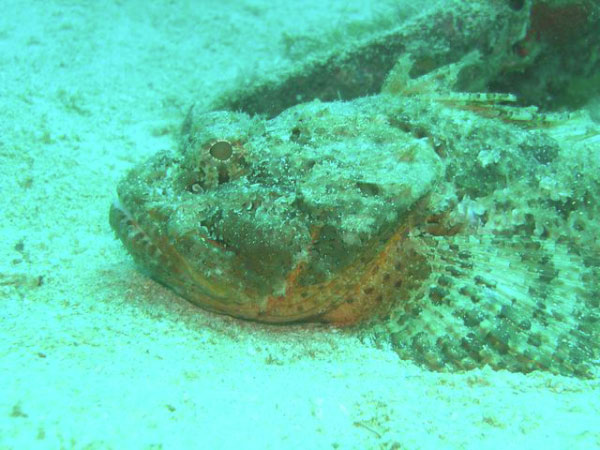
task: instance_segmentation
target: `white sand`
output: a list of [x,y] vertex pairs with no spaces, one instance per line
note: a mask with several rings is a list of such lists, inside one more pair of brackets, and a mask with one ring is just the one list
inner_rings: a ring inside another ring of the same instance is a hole
[[[342,0],[293,2],[241,1],[37,1],[4,0],[0,5],[0,205],[2,230],[0,248],[0,449],[65,448],[83,449],[164,448],[344,448],[406,449],[427,448],[600,448],[600,383],[535,373],[528,376],[485,370],[462,374],[436,374],[399,360],[393,352],[366,347],[353,334],[320,327],[269,328],[207,313],[191,305],[140,274],[109,228],[107,214],[117,181],[132,165],[158,150],[170,146],[187,107],[192,101],[206,102],[239,78],[285,66],[324,35],[386,12],[395,1]],[[283,33],[307,37],[286,54]]]

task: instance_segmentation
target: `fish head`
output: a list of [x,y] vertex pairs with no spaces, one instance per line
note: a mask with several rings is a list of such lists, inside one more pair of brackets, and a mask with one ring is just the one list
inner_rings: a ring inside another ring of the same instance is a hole
[[344,324],[357,322],[385,304],[395,282],[392,275],[396,259],[402,257],[401,243],[428,208],[427,200],[444,173],[444,164],[426,138],[415,137],[394,124],[394,107],[384,101],[367,98],[352,102],[310,103],[299,105],[270,120],[229,111],[205,112],[192,106],[182,128],[178,149],[162,152],[133,168],[118,186],[118,199],[111,208],[110,224],[140,267],[183,297],[204,308],[236,317],[274,323],[315,320]]

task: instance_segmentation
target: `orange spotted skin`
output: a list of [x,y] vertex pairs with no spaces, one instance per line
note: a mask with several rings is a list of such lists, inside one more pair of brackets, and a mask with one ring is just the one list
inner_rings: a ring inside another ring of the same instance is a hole
[[[562,159],[561,149],[546,127],[533,131],[506,118],[506,107],[495,108],[493,102],[506,96],[430,92],[421,97],[412,90],[408,94],[365,97],[348,102],[313,102],[293,107],[271,120],[230,112],[205,112],[193,107],[184,123],[178,149],[159,153],[131,170],[117,187],[118,199],[110,209],[110,225],[142,271],[199,307],[234,317],[268,323],[323,322],[339,326],[365,324],[357,329],[372,342],[389,344],[399,356],[435,370],[467,370],[483,366],[518,372],[541,370],[570,376],[591,377],[600,354],[600,325],[598,305],[600,270],[596,227],[587,223],[574,236],[566,212],[549,207],[542,181],[573,163]],[[533,127],[538,121],[532,108],[523,111],[514,106],[509,113]],[[600,193],[588,193],[590,210],[578,218],[598,217]],[[438,83],[438,78],[417,82],[419,90]],[[583,154],[585,141],[572,141]]]

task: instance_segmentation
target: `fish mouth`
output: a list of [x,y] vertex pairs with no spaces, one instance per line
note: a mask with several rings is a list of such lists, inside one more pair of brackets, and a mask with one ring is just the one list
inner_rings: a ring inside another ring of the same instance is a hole
[[240,318],[269,323],[282,323],[313,321],[332,323],[336,325],[351,325],[371,316],[374,308],[380,309],[391,300],[393,287],[387,280],[386,274],[390,269],[406,235],[404,226],[393,234],[385,245],[371,249],[369,256],[360,258],[325,281],[309,284],[302,282],[303,274],[311,269],[305,260],[297,263],[281,281],[283,288],[262,293],[246,286],[247,270],[232,269],[232,257],[207,239],[204,243],[212,253],[211,258],[215,274],[206,268],[193,263],[182,255],[173,239],[147,218],[149,213],[135,214],[118,199],[111,204],[109,216],[111,226],[138,266],[152,278],[198,306],[211,311]]
[[209,279],[191,271],[188,263],[168,240],[160,235],[147,221],[138,220],[130,210],[124,206],[120,199],[115,199],[111,205],[109,213],[109,222],[116,235],[122,242],[125,247],[132,256],[137,266],[147,273],[154,279],[179,293],[187,291],[193,291],[195,296],[204,298],[210,302],[222,302],[227,299],[226,293],[211,283]]
[[250,320],[271,323],[283,323],[298,322],[321,315],[329,309],[328,304],[313,294],[309,295],[301,289],[292,289],[281,295],[271,293],[267,295],[258,293],[253,289],[244,285],[243,274],[226,269],[230,266],[224,263],[219,271],[218,252],[223,249],[216,248],[210,239],[205,239],[206,247],[212,252],[214,273],[192,264],[184,257],[170,238],[162,233],[160,229],[148,221],[145,214],[135,214],[117,198],[111,205],[109,215],[109,223],[140,269],[156,281],[171,289],[192,303],[210,311]]

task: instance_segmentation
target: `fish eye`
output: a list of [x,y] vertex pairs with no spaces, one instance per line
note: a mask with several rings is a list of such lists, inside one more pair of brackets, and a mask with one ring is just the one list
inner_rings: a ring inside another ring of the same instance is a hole
[[209,152],[213,158],[224,161],[230,158],[233,152],[232,146],[230,142],[225,140],[220,140],[213,143],[210,147]]

